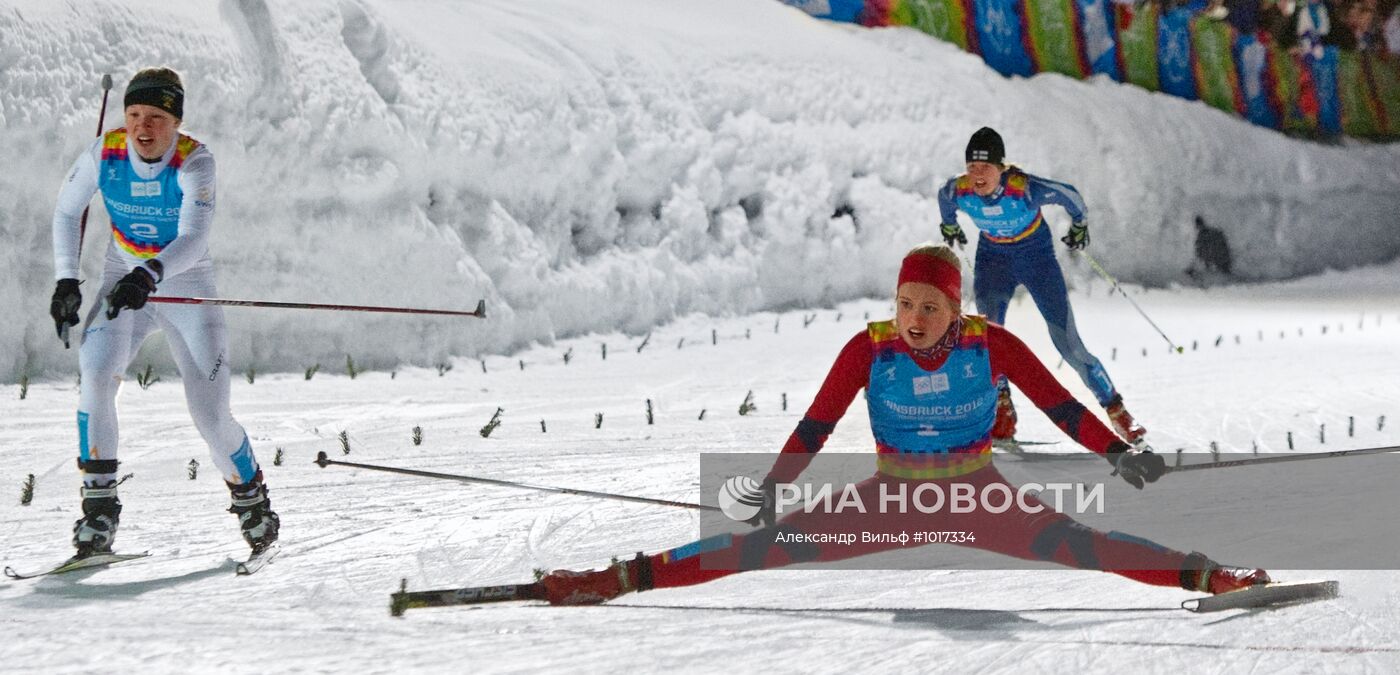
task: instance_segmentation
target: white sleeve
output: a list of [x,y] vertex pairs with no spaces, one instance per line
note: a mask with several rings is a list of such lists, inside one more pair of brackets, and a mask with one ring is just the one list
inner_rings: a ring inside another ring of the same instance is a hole
[[101,139],[99,139],[75,160],[59,192],[52,222],[52,232],[55,279],[78,278],[81,248],[81,217],[98,188],[98,164],[97,159],[101,146]]
[[177,179],[183,194],[176,238],[155,257],[162,267],[164,279],[189,269],[208,254],[208,240],[213,221],[215,202],[215,165],[213,154],[202,146],[185,160],[179,172]]

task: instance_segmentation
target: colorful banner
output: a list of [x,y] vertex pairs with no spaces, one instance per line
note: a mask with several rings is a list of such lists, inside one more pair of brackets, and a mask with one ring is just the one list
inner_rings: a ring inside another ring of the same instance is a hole
[[1385,133],[1391,136],[1400,136],[1400,59],[1370,55],[1367,60],[1368,69],[1372,79],[1381,111],[1385,119]]
[[1305,75],[1299,57],[1279,47],[1276,43],[1271,42],[1266,45],[1269,52],[1269,66],[1274,82],[1277,99],[1280,103],[1280,119],[1281,127],[1285,132],[1296,133],[1303,132],[1310,133],[1316,129],[1316,108],[1315,97],[1311,92],[1311,75]]
[[1021,0],[977,0],[974,5],[976,34],[984,61],[993,68],[1004,75],[1030,76],[1035,71],[1023,40],[1025,33],[1021,12]]
[[1241,35],[1235,42],[1233,55],[1237,70],[1241,97],[1245,107],[1245,117],[1257,125],[1277,129],[1282,128],[1281,109],[1277,96],[1277,89],[1270,61],[1271,54],[1267,46],[1252,35]]
[[1316,59],[1308,59],[1317,103],[1318,132],[1327,135],[1337,135],[1342,133],[1340,102],[1337,85],[1338,47],[1326,45],[1323,49],[1323,57]]
[[1400,136],[1400,60],[1326,47],[1318,59],[1281,50],[1267,34],[1241,35],[1227,22],[1205,18],[1192,8],[1206,0],[1159,15],[1159,2],[1122,3],[1110,0],[781,0],[816,17],[871,26],[910,26],[980,56],[994,69],[1005,75],[1029,76],[1037,72],[1055,72],[1079,78],[1097,74],[1206,104],[1244,117],[1256,125],[1309,135]]
[[895,25],[910,26],[937,38],[957,45],[965,51],[976,51],[976,42],[970,39],[971,29],[971,13],[963,0],[899,0],[894,6],[891,16],[891,23]]
[[1056,72],[1080,79],[1089,75],[1089,64],[1080,38],[1078,8],[1075,0],[1024,0],[1024,9],[1035,72]]
[[1192,43],[1190,25],[1191,13],[1184,9],[1176,9],[1160,17],[1158,23],[1158,68],[1161,91],[1183,98],[1193,100],[1198,99],[1192,59]]
[[857,16],[856,23],[868,27],[882,27],[892,25],[891,17],[897,0],[863,0],[863,6]]
[[1215,108],[1237,115],[1243,115],[1245,111],[1233,55],[1234,29],[1223,21],[1198,15],[1191,20],[1192,46],[1195,56],[1193,63],[1193,74],[1197,83],[1197,92],[1200,99]]
[[1123,80],[1152,91],[1159,91],[1158,56],[1158,11],[1156,2],[1146,2],[1134,8],[1118,3],[1113,4],[1116,31],[1119,38],[1119,59]]
[[856,23],[865,4],[865,0],[781,0],[786,4],[797,8],[814,17],[841,22]]
[[1118,60],[1117,37],[1111,0],[1076,0],[1077,11],[1080,19],[1080,35],[1082,39],[1082,51],[1089,64],[1090,72],[1094,74],[1104,74],[1120,82],[1123,78]]
[[1338,56],[1338,80],[1341,117],[1341,128],[1345,134],[1355,136],[1366,136],[1378,134],[1383,131],[1378,121],[1380,114],[1377,109],[1378,103],[1373,95],[1365,70],[1362,56],[1354,52],[1340,52]]

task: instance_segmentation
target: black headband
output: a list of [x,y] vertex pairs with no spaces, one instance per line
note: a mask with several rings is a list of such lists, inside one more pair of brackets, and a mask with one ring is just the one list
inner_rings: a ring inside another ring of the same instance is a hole
[[183,103],[184,93],[181,87],[168,81],[145,78],[136,78],[128,85],[124,98],[124,107],[136,104],[142,104],[156,107],[168,112],[178,119],[183,119]]

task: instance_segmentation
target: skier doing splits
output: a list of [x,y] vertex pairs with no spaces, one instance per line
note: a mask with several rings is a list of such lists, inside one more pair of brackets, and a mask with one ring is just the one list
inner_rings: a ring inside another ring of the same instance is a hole
[[230,368],[223,311],[218,306],[147,304],[149,294],[162,292],[177,296],[216,296],[214,268],[207,248],[215,207],[215,162],[207,146],[179,132],[183,114],[184,91],[179,75],[167,68],[150,68],[136,73],[124,94],[125,126],[107,132],[75,161],[60,191],[52,224],[56,283],[50,311],[62,338],[79,320],[80,213],[99,189],[112,224],[98,299],[86,314],[79,353],[81,381],[77,418],[83,516],[75,524],[73,541],[79,558],[111,551],[122,507],[117,495],[118,433],[116,399],[124,372],[149,334],[163,329],[181,376],[190,413],[233,497],[230,512],[238,516],[243,536],[256,555],[277,540],[280,519],[272,510],[262,474],[247,435],[230,411]]
[[984,507],[962,513],[951,510],[856,514],[798,509],[771,523],[773,488],[780,483],[791,483],[810,463],[860,390],[864,387],[877,454],[877,474],[855,485],[862,504],[880,504],[881,494],[914,494],[921,487],[951,494],[957,483],[983,493],[988,486],[1017,493],[992,463],[991,438],[998,379],[1008,377],[1073,440],[1108,459],[1117,474],[1139,489],[1166,473],[1162,457],[1124,443],[1066,391],[1017,337],[981,316],[960,314],[960,266],[951,248],[927,245],[913,249],[904,259],[898,281],[896,319],[870,324],[844,346],[802,421],[796,426],[765,481],[765,527],[742,535],[723,534],[651,556],[641,555],[597,572],[554,571],[541,580],[551,604],[594,604],[628,592],[697,584],[744,570],[770,569],[794,563],[835,561],[904,547],[898,540],[838,542],[839,535],[855,532],[958,531],[974,533],[975,540],[953,542],[1022,559],[1048,561],[1077,568],[1106,570],[1143,583],[1219,593],[1270,582],[1265,570],[1221,566],[1199,553],[1182,553],[1134,536],[1091,529],[1029,496],[1025,506],[996,513]]
[[[1052,204],[1063,207],[1074,222],[1062,241],[1072,250],[1083,250],[1090,242],[1084,202],[1075,187],[1024,173],[1019,168],[1003,164],[1005,152],[1001,136],[986,126],[973,134],[965,151],[966,173],[949,180],[937,195],[942,219],[941,233],[947,245],[965,245],[967,240],[955,216],[959,209],[968,215],[981,233],[976,253],[974,291],[977,307],[990,322],[1003,325],[1008,305],[1018,284],[1026,287],[1046,321],[1054,346],[1104,407],[1116,432],[1131,443],[1140,443],[1146,432],[1125,409],[1122,398],[1099,360],[1088,351],[1077,332],[1064,278],[1054,254],[1052,236],[1041,209]],[[1000,380],[996,426],[992,438],[1005,441],[1014,437],[1016,417],[1006,381]]]

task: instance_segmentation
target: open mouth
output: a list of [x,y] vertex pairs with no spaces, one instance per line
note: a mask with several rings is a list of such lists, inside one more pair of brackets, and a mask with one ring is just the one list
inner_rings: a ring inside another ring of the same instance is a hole
[[908,336],[913,340],[917,341],[921,340],[925,337],[925,333],[923,330],[915,328],[911,328],[907,330]]

